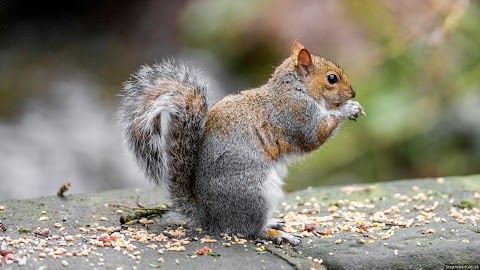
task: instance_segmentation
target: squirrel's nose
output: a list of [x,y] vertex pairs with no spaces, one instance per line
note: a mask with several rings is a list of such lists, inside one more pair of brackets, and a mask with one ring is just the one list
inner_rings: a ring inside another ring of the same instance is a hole
[[355,98],[356,94],[356,93],[352,88],[351,92],[352,98]]

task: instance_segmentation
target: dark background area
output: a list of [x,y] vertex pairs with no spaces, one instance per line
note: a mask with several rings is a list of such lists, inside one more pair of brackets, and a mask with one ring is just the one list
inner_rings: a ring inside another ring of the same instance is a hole
[[72,193],[93,192],[120,187],[150,187],[122,145],[120,132],[114,119],[122,83],[141,65],[172,57],[187,61],[201,69],[211,82],[213,103],[229,93],[256,87],[266,82],[276,66],[288,57],[293,40],[298,39],[313,53],[332,60],[344,69],[357,92],[356,99],[365,107],[368,117],[346,123],[338,135],[318,151],[291,166],[285,189],[290,190],[311,186],[380,181],[408,178],[472,174],[480,172],[480,7],[477,1],[458,0],[402,1],[387,0],[369,1],[263,0],[228,1],[224,0],[144,1],[96,1],[58,2],[0,1],[0,186],[0,198],[20,198],[54,194],[63,183],[72,181]]

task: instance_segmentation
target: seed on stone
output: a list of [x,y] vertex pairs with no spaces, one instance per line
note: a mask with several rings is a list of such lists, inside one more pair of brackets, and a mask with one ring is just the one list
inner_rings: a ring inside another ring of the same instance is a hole
[[67,235],[66,237],[65,235],[65,240],[67,241],[71,241],[69,242],[74,241],[74,237],[71,235]]

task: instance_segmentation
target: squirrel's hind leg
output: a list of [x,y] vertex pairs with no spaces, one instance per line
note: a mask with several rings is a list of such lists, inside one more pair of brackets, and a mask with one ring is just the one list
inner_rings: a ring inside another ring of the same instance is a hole
[[268,229],[272,229],[281,230],[285,225],[285,220],[283,219],[271,218],[268,222],[266,226]]
[[301,244],[302,235],[290,234],[287,233],[276,229],[267,228],[261,233],[264,235],[260,235],[268,240],[272,240],[274,243],[279,245],[285,242],[290,244],[294,246]]
[[170,211],[168,212],[163,214],[160,218],[158,222],[159,227],[163,228],[179,226],[188,225],[186,226],[190,225],[191,221],[180,214],[174,211]]

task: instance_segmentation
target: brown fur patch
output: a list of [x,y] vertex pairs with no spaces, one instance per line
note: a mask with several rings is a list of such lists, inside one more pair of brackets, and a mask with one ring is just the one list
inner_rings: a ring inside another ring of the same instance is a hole
[[196,93],[192,91],[190,94],[185,97],[186,101],[186,110],[192,113],[193,114],[205,114],[207,105],[206,107],[205,101],[200,94]]
[[282,138],[279,138],[275,143],[274,145],[264,150],[270,155],[270,159],[275,160],[276,160],[283,155],[288,153],[293,152],[298,149]]
[[204,135],[216,133],[222,135],[226,138],[229,134],[229,128],[227,128],[228,123],[222,124],[223,121],[227,121],[229,117],[225,115],[224,114],[220,108],[219,104],[217,104],[209,110],[207,114],[207,120],[206,122]]
[[155,87],[146,90],[146,94],[144,99],[144,103],[145,107],[148,107],[152,105],[158,97],[167,93],[171,91],[172,89],[182,87],[182,85],[174,81],[169,81],[160,79],[156,81]]
[[322,78],[320,78],[317,76],[313,76],[309,82],[308,81],[308,86],[307,91],[310,96],[317,101],[324,99],[323,94],[323,92],[328,90],[322,80]]
[[265,232],[266,237],[270,240],[273,240],[279,236],[285,233],[282,233],[284,232],[274,229],[266,229]]
[[143,141],[144,139],[144,137],[141,128],[140,122],[140,118],[137,114],[133,121],[133,127],[134,135],[138,141]]
[[284,110],[293,113],[294,117],[303,122],[305,118],[303,114],[306,105],[304,103],[292,104],[296,107],[286,106],[286,101],[281,99],[281,94],[273,95],[260,88],[252,90],[243,91],[238,95],[227,96],[213,107],[209,112],[205,129],[205,137],[212,133],[226,137],[233,131],[240,129],[250,135],[253,142],[258,144],[267,160],[276,160],[285,154],[299,150],[296,146],[287,141],[285,131],[282,127],[274,126],[269,118],[271,111],[267,112],[268,108],[274,107],[278,112]]
[[154,129],[159,132],[160,132],[161,123],[161,119],[160,116],[157,116],[154,121],[153,126],[154,124]]
[[339,120],[335,118],[334,118],[327,122],[324,121],[320,123],[320,125],[317,130],[317,140],[319,144],[317,148],[321,146],[330,136],[333,130],[338,126],[339,122]]
[[261,103],[262,99],[257,97],[256,91],[252,90],[246,90],[237,95],[231,95],[227,96],[217,103],[208,111],[207,120],[205,128],[205,134],[216,133],[224,136],[228,136],[231,130],[235,130],[235,126],[249,120],[257,123],[266,113],[262,112],[263,107]]
[[258,130],[257,128],[257,133],[260,139],[260,144],[264,152],[265,156],[268,160],[276,160],[285,154],[292,152],[297,149],[287,141],[282,131],[278,129],[273,129],[273,127],[265,129]]

